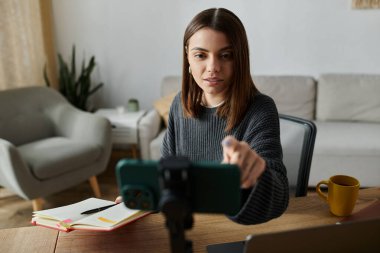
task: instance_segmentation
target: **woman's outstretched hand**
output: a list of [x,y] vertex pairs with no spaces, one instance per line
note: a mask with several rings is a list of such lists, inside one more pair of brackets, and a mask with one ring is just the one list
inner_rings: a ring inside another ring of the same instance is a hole
[[266,164],[265,160],[254,151],[250,147],[246,142],[236,140],[233,136],[228,136],[223,139],[222,143],[223,151],[223,159],[222,163],[235,164],[239,166],[241,173],[241,187],[246,189],[252,187],[256,183],[258,179],[266,169]]

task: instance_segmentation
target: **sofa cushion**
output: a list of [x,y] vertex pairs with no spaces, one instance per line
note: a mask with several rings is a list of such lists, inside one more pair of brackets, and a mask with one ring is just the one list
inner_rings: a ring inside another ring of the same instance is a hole
[[356,177],[362,182],[361,186],[365,187],[378,185],[380,181],[380,124],[373,123],[353,122],[330,122],[316,121],[317,131],[312,164],[310,174],[309,186],[314,186],[321,180],[327,179],[332,176],[338,174],[346,174]]
[[[346,155],[350,156],[361,155],[370,156],[375,155],[380,157],[380,128],[380,124],[357,122],[327,122],[315,121],[318,131],[315,146],[314,154],[325,154]],[[377,135],[379,138],[375,138]]]
[[316,84],[314,79],[309,76],[259,76],[253,76],[254,82],[259,91],[268,95],[274,99],[279,113],[298,117],[310,120],[314,119],[315,106]]
[[317,94],[317,111],[316,116],[317,120],[334,120],[357,121],[380,122],[380,75],[340,74],[325,74],[320,76]]
[[43,139],[38,141],[19,146],[19,151],[21,155],[27,163],[35,177],[42,180],[49,179],[81,168],[96,161],[101,154],[101,147],[88,143],[76,141],[61,137],[55,137],[53,138]]

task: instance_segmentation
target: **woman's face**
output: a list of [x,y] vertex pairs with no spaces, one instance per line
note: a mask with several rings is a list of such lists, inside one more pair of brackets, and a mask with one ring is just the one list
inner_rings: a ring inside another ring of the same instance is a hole
[[232,48],[229,41],[224,33],[208,28],[203,28],[198,31],[189,39],[187,51],[187,55],[191,70],[191,74],[198,85],[204,92],[204,98],[207,105],[211,106],[219,103],[225,99],[225,93],[231,84],[233,73],[233,61]]

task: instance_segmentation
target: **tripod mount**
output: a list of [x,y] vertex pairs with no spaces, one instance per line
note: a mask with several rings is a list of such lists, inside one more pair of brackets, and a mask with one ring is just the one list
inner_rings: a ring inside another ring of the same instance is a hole
[[191,164],[187,158],[183,157],[170,157],[161,160],[159,164],[161,195],[159,203],[159,208],[166,218],[166,226],[169,231],[171,250],[174,253],[192,253],[192,241],[185,239],[185,230],[191,229],[193,225],[193,217],[191,205],[191,192],[190,175],[189,171]]

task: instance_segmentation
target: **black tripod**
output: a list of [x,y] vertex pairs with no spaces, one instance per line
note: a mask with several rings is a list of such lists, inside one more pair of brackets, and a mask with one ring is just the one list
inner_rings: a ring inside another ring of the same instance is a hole
[[191,204],[191,190],[190,185],[189,170],[191,166],[190,162],[187,158],[181,157],[169,157],[171,158],[161,159],[159,167],[160,172],[161,198],[159,204],[160,210],[164,213],[166,220],[166,226],[169,230],[171,248],[171,252],[180,253],[192,253],[192,243],[190,240],[186,240],[185,235],[185,230],[193,228],[193,220]]

